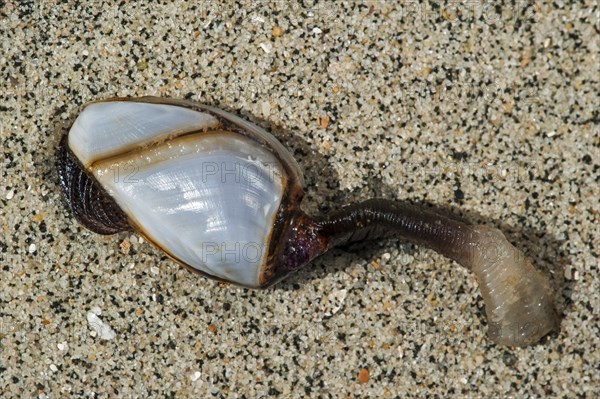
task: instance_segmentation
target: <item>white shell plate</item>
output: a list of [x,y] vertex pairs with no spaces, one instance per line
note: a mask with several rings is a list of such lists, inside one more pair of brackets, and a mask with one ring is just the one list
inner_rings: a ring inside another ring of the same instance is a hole
[[[125,142],[128,153],[114,156],[120,140],[117,136],[147,138],[165,134],[165,126],[175,121],[179,131],[194,131],[199,121],[208,121],[213,116],[192,110],[198,115],[189,119],[189,110],[181,107],[142,103],[112,102],[90,104],[79,117],[70,134],[70,142],[83,143],[91,137],[92,146],[81,145],[80,149],[95,160],[92,171],[98,180],[125,212],[140,228],[145,235],[179,261],[213,276],[251,287],[259,287],[259,275],[264,264],[274,219],[282,199],[285,183],[282,165],[273,154],[248,137],[230,132],[218,132],[194,133],[171,139],[163,143],[154,143],[132,152]],[[111,132],[106,139],[114,143],[96,145],[106,131]],[[112,157],[105,160],[100,159],[105,148],[111,148]],[[129,114],[122,112],[120,105],[136,105],[127,107]]]
[[69,135],[69,147],[77,157],[84,165],[88,166],[94,161],[121,153],[129,148],[154,141],[162,136],[167,136],[206,129],[218,124],[217,120],[212,115],[177,106],[162,104],[153,104],[124,101],[93,103],[88,105],[78,117],[71,128]]

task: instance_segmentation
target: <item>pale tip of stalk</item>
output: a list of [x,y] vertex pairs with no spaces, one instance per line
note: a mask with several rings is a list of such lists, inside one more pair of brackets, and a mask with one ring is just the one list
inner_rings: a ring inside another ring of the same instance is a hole
[[554,294],[549,279],[534,267],[521,251],[510,244],[500,230],[485,226],[473,226],[475,240],[471,249],[470,266],[478,279],[485,305],[489,325],[488,336],[496,343],[509,346],[526,346],[537,342],[553,330],[557,330],[560,323],[554,305]]

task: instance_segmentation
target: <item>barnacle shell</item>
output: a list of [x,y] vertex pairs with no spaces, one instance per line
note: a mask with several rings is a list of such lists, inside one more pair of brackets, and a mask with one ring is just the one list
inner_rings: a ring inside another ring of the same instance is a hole
[[[259,287],[268,283],[273,263],[269,259],[279,255],[275,244],[283,233],[287,215],[302,195],[302,178],[296,163],[280,143],[259,127],[218,109],[190,103],[148,98],[134,101],[118,99],[88,104],[75,121],[68,135],[65,152],[76,159],[93,179],[92,187],[113,199],[117,206],[104,213],[111,215],[120,211],[127,217],[127,223],[175,260],[191,269],[212,277],[251,287]],[[90,204],[87,209],[98,205]],[[115,216],[118,222],[122,216]]]

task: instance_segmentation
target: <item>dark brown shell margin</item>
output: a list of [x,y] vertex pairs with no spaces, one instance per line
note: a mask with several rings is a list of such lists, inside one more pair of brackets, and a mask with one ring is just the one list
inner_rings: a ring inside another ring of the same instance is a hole
[[88,229],[96,233],[106,235],[114,234],[123,231],[133,231],[127,217],[114,200],[99,183],[84,167],[68,147],[66,133],[60,143],[57,150],[56,166],[64,201],[75,217],[78,222]]

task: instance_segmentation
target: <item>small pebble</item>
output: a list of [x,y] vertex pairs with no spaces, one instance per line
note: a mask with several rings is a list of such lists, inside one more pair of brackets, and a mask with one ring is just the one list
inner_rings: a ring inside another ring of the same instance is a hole
[[564,276],[566,280],[571,280],[573,276],[572,273],[572,268],[568,265],[566,265],[564,269]]
[[129,254],[130,248],[131,248],[131,244],[129,240],[128,239],[124,239],[120,244],[120,248],[122,253],[126,255]]
[[318,123],[321,128],[325,129],[329,126],[330,120],[329,116],[326,115],[319,118],[318,119]]
[[261,109],[263,116],[267,117],[270,115],[271,111],[271,106],[269,101],[263,101],[261,104]]
[[269,54],[270,53],[272,49],[272,45],[269,43],[260,43],[259,45],[262,50],[267,54]]
[[397,352],[398,357],[401,359],[403,358],[404,354],[404,352],[402,346],[398,346],[396,350]]
[[197,381],[200,377],[201,376],[201,372],[200,371],[196,371],[190,375],[190,380],[193,382]]
[[281,37],[283,34],[283,29],[277,26],[276,26],[272,28],[271,34],[275,37]]
[[362,368],[358,374],[358,379],[361,384],[364,384],[368,382],[369,380],[369,372],[366,368]]
[[505,365],[509,367],[511,367],[515,365],[518,359],[517,358],[513,353],[507,351],[506,350],[502,356],[502,359]]

